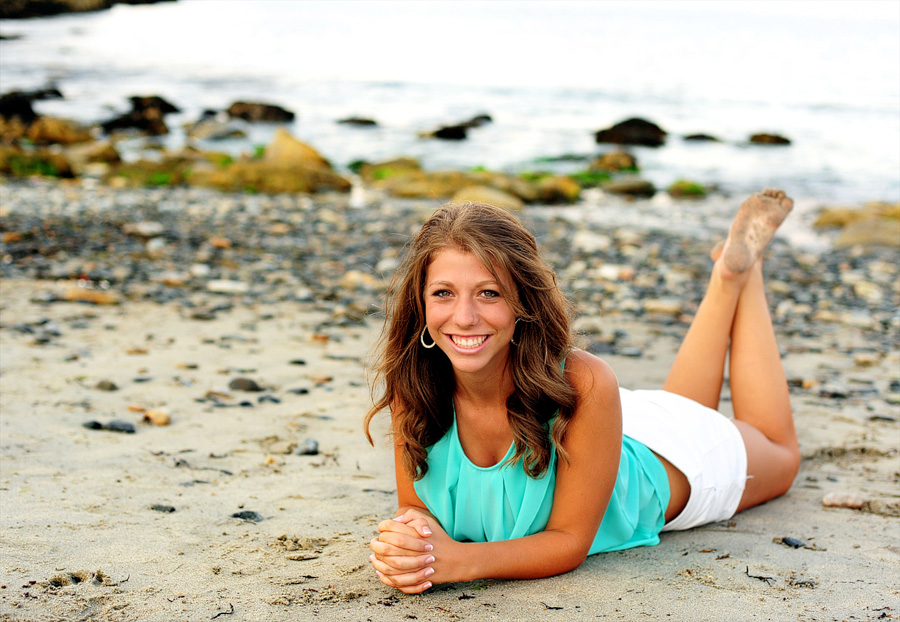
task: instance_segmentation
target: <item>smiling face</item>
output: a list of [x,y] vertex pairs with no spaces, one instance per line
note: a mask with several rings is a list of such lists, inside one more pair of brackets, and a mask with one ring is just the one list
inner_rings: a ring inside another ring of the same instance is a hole
[[[475,255],[452,248],[445,248],[435,254],[426,271],[424,298],[425,302],[426,324],[431,337],[448,358],[457,374],[503,374],[515,328],[515,313],[509,301],[502,294],[500,284]],[[514,291],[508,275],[503,275],[505,291]]]

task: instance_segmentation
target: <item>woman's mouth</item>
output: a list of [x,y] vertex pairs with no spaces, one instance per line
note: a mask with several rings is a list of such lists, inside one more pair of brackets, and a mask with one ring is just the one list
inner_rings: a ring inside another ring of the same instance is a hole
[[473,350],[479,348],[488,339],[489,335],[475,335],[471,336],[457,335],[448,335],[455,346],[460,349],[469,350]]

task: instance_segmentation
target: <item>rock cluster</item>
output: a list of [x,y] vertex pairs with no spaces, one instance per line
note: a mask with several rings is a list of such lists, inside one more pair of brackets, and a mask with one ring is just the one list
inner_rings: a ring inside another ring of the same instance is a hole
[[[438,203],[373,196],[368,204],[351,206],[350,196],[340,193],[319,194],[314,200],[304,195],[222,194],[203,188],[113,189],[100,185],[83,187],[34,180],[4,184],[4,210],[0,227],[0,276],[5,279],[28,278],[72,283],[64,295],[47,295],[45,302],[68,300],[91,304],[121,304],[134,299],[179,303],[186,317],[201,321],[245,303],[284,299],[327,307],[337,322],[356,322],[378,309],[389,278],[407,241]],[[557,266],[561,283],[582,313],[636,316],[664,325],[688,323],[702,296],[709,270],[708,233],[694,239],[665,231],[577,224],[533,210],[528,217],[551,265]],[[889,352],[900,325],[897,309],[900,296],[896,247],[842,247],[821,256],[794,252],[777,239],[766,262],[775,321],[787,332],[812,336],[826,331],[831,324],[866,330],[875,349]],[[37,326],[27,329],[53,340],[53,333]]]

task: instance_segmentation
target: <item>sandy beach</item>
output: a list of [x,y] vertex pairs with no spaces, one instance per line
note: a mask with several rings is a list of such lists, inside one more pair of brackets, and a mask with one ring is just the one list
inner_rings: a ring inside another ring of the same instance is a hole
[[[804,458],[799,476],[788,495],[718,524],[663,536],[660,546],[592,556],[573,573],[536,581],[485,581],[437,586],[422,596],[406,596],[382,586],[369,565],[367,543],[396,508],[392,456],[382,433],[373,449],[362,434],[362,418],[370,403],[366,366],[382,322],[377,312],[385,273],[409,231],[439,204],[382,199],[361,210],[348,207],[346,198],[276,198],[156,191],[146,202],[160,207],[123,213],[116,205],[133,194],[80,187],[37,189],[51,215],[35,230],[28,186],[4,185],[3,232],[32,231],[33,238],[7,238],[0,294],[0,461],[0,620],[216,620],[229,622],[267,620],[871,620],[900,618],[900,422],[900,362],[896,250],[842,249],[812,261],[783,243],[773,244],[771,262],[775,316]],[[705,281],[705,236],[679,244],[661,232],[634,230],[590,231],[564,219],[539,219],[540,238],[582,316],[577,325],[584,345],[610,362],[624,387],[660,387]],[[164,243],[154,243],[124,226],[140,219],[161,223]],[[828,492],[860,496],[860,509],[822,505]],[[609,248],[588,251],[576,233],[610,236]],[[580,260],[590,267],[631,265],[633,270],[568,270]],[[58,234],[53,258],[41,258],[54,229]],[[112,420],[132,425],[134,433],[106,430]],[[237,237],[250,224],[270,237]],[[193,241],[192,223],[203,223],[204,239]],[[657,306],[640,293],[651,286],[657,289]],[[14,246],[33,239],[32,251]],[[676,293],[685,301],[670,309]]]

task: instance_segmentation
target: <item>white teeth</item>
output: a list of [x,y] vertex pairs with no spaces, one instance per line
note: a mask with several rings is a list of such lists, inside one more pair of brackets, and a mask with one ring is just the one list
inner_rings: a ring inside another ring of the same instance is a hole
[[465,348],[474,348],[480,346],[486,340],[486,336],[463,337],[457,336],[452,336],[452,340],[457,346]]

